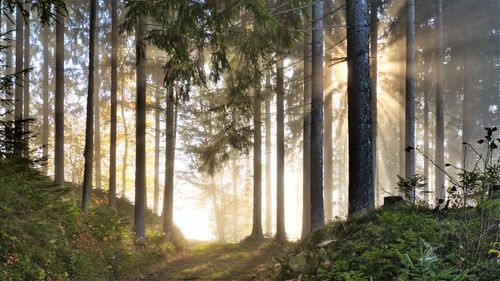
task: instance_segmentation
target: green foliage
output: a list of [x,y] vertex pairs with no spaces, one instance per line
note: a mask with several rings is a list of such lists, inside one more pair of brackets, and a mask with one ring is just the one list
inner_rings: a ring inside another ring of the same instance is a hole
[[[489,258],[488,251],[481,251],[475,260],[464,261],[465,255],[461,250],[464,243],[457,234],[457,226],[461,226],[461,210],[450,210],[444,218],[425,208],[409,207],[401,207],[398,209],[378,210],[359,217],[355,217],[346,222],[335,222],[314,233],[307,239],[301,242],[291,254],[280,259],[281,269],[277,279],[284,280],[299,278],[303,280],[495,280],[483,278],[487,276],[494,276],[499,269],[496,259]],[[483,239],[489,243],[498,241],[497,227],[493,232],[489,232]],[[471,223],[480,224],[480,212],[474,211],[469,214]],[[500,210],[498,200],[490,209],[497,214]]]
[[397,190],[398,190],[408,199],[413,197],[413,192],[416,192],[420,190],[427,185],[427,179],[424,175],[416,174],[410,177],[402,177],[398,175]]
[[81,213],[78,202],[67,198],[68,189],[55,186],[37,171],[27,166],[15,165],[9,161],[1,160],[0,168],[0,280],[122,280],[126,277],[136,275],[161,261],[168,255],[175,251],[177,246],[160,233],[152,233],[143,247],[137,248],[134,244],[134,237],[128,219],[102,204],[96,204],[86,213]]

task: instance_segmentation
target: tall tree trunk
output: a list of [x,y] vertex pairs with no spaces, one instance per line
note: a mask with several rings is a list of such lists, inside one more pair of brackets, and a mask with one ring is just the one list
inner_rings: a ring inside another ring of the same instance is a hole
[[158,214],[159,208],[158,203],[159,205],[159,185],[160,151],[160,99],[159,92],[158,88],[155,92],[155,107],[154,111],[155,119],[155,143],[154,166],[154,196],[153,209],[155,214]]
[[55,139],[54,148],[54,179],[56,184],[64,185],[64,22],[65,18],[64,11],[58,8],[56,15],[56,51],[55,74],[56,78],[55,97]]
[[108,200],[110,207],[116,208],[116,155],[117,121],[117,95],[118,53],[118,1],[111,0],[111,5],[111,37],[112,42],[111,51],[111,90],[110,94],[111,98],[110,105],[110,148],[109,171],[109,183]]
[[87,109],[86,116],[86,124],[85,143],[84,156],[85,160],[84,167],[83,190],[82,201],[82,210],[87,212],[89,204],[89,199],[92,186],[92,167],[93,161],[92,157],[93,147],[93,122],[94,106],[93,102],[94,96],[94,82],[95,48],[96,26],[96,12],[97,0],[92,0],[90,3],[90,27],[89,50],[89,61],[88,84]]
[[323,19],[323,4],[321,1],[313,3],[312,18],[312,74],[311,109],[311,191],[311,230],[315,230],[321,227],[324,223],[323,190]]
[[[406,40],[407,44],[406,55],[406,87],[405,126],[405,144],[406,148],[405,173],[406,177],[411,177],[415,175],[415,98],[415,90],[416,86],[415,81],[415,53],[416,55],[415,39],[416,35],[415,30],[415,0],[407,0],[407,25]],[[413,187],[410,200],[414,203],[416,202],[416,191]]]
[[272,155],[271,146],[271,109],[272,89],[270,83],[270,77],[268,76],[266,80],[265,112],[265,120],[266,138],[265,142],[266,156],[266,211],[265,218],[266,216],[265,227],[265,232],[267,236],[271,236],[272,232],[272,219],[271,186],[272,168],[271,153]]
[[347,24],[350,28],[347,31],[348,86],[348,119],[349,141],[349,204],[348,211],[349,215],[367,210],[374,207],[373,161],[371,107],[370,85],[369,48],[368,44],[369,40],[368,19],[368,2],[361,0],[355,0],[351,1],[347,1]]
[[125,79],[125,75],[122,71],[121,86],[121,115],[123,124],[124,138],[124,152],[122,162],[122,173],[121,178],[122,184],[121,197],[124,198],[126,197],[127,185],[127,179],[126,175],[127,175],[128,152],[128,140],[127,121],[125,115]]
[[[312,75],[311,48],[311,29],[306,29],[304,36],[304,46],[303,50],[304,64],[304,72],[303,79],[304,77],[303,116],[303,203],[302,226],[302,230],[301,237],[304,238],[311,232],[311,210],[310,187],[310,171],[311,133],[311,97],[312,83],[311,79]],[[306,16],[310,21],[311,15],[311,9],[309,6],[306,10]]]
[[333,138],[333,109],[332,105],[333,93],[333,67],[331,64],[334,58],[334,54],[332,50],[326,49],[334,43],[333,28],[334,22],[332,13],[334,9],[332,0],[326,0],[324,3],[325,39],[325,51],[324,58],[325,62],[324,85],[325,98],[324,111],[324,183],[325,221],[332,221],[333,217],[333,200],[332,196],[333,188]]
[[[15,98],[14,105],[15,127],[15,136],[16,144],[19,145],[21,144],[23,131],[23,121],[22,123],[23,115],[23,74],[22,72],[24,68],[23,61],[23,33],[24,19],[21,8],[17,6],[16,11],[16,39],[15,43],[16,47],[15,72]],[[18,154],[23,152],[19,149],[22,147],[17,147]]]
[[443,21],[442,19],[443,15],[442,11],[443,6],[442,0],[438,0],[437,5],[437,14],[436,18],[437,34],[437,40],[438,44],[437,48],[436,71],[437,80],[436,87],[436,136],[435,159],[436,163],[435,174],[435,190],[436,200],[438,203],[440,199],[444,199],[446,195],[444,185],[444,174],[440,169],[444,169],[444,102],[443,85],[444,81],[443,76],[443,62],[444,58],[443,33]]
[[[42,155],[45,160],[48,161],[49,129],[49,62],[50,58],[49,45],[49,26],[45,25],[43,28],[42,38],[43,50],[43,64],[42,68],[43,78],[42,82],[43,102],[43,113],[42,136],[42,143],[43,147]],[[45,162],[42,167],[44,175],[48,175],[48,164],[49,163]]]
[[277,74],[276,79],[277,113],[277,211],[276,226],[277,224],[276,238],[278,241],[282,241],[286,240],[285,221],[285,210],[284,187],[285,156],[284,119],[284,97],[285,93],[284,88],[284,63],[282,59],[277,62],[276,69]]
[[166,100],[167,102],[166,121],[166,162],[165,181],[163,205],[163,222],[164,232],[169,235],[173,235],[173,201],[174,179],[175,150],[175,130],[176,132],[175,116],[176,110],[174,113],[175,103],[174,105],[173,95],[168,95]]
[[[95,71],[95,75],[94,96],[95,97],[94,104],[94,151],[95,173],[94,177],[95,185],[96,189],[102,189],[101,156],[101,140],[100,117],[100,89],[101,85],[100,72],[101,72],[100,65],[100,60],[102,57],[102,53],[100,59],[99,54],[100,44],[97,44],[96,53],[96,58],[97,58],[94,71]],[[99,36],[100,30],[99,25],[96,25],[96,37],[99,41]],[[99,13],[99,1],[96,8],[97,18]]]
[[[430,93],[430,89],[432,84],[431,79],[431,72],[432,63],[431,65],[432,55],[430,50],[424,50],[424,67],[425,65],[424,79],[423,83],[424,83],[424,127],[424,155],[430,156],[429,151],[429,115]],[[424,162],[424,177],[427,178],[429,177],[429,162],[425,157]],[[425,202],[429,202],[429,185],[427,184],[425,188],[425,195],[424,193]]]
[[[23,119],[30,119],[30,75],[30,71],[28,71],[30,67],[30,12],[29,14],[30,5],[26,4],[25,8],[28,12],[25,20],[24,41],[24,70],[25,68],[23,83],[24,89],[23,87],[24,92],[23,103],[24,101],[23,110]],[[25,122],[24,127],[24,132],[30,132],[30,122]],[[27,138],[26,143],[27,153],[29,153],[29,138]]]
[[378,86],[378,24],[379,0],[371,0],[370,5],[370,55],[371,59],[370,70],[370,81],[372,116],[372,138],[373,160],[373,182],[375,186],[375,204],[380,196],[378,186],[377,149],[377,126],[378,122],[377,115]]
[[254,91],[253,108],[254,114],[253,118],[254,128],[254,141],[253,145],[254,157],[253,163],[254,173],[254,181],[253,204],[253,217],[252,232],[250,236],[252,240],[263,240],[262,225],[262,189],[261,144],[262,139],[261,132],[262,121],[261,120],[261,99],[262,101],[260,86],[260,81],[256,81],[256,88]]
[[[13,50],[12,46],[9,46],[6,50],[6,74],[9,75],[13,74]],[[7,33],[5,39],[6,37],[7,42],[12,42],[12,36],[13,24],[8,15],[8,11],[4,9],[3,14],[5,15],[6,21],[6,31]],[[6,109],[8,113],[6,116],[6,121],[10,121],[14,120],[13,117],[13,106],[11,102],[10,102],[6,104]],[[6,98],[12,100],[12,96],[10,96]]]
[[146,145],[145,140],[146,118],[146,47],[144,39],[146,30],[146,22],[143,16],[140,16],[137,21],[136,28],[136,77],[137,81],[136,112],[136,161],[135,184],[135,204],[134,225],[137,239],[142,242],[145,238],[145,228],[146,196]]
[[237,241],[238,237],[238,170],[237,157],[236,153],[233,153],[231,167],[232,165],[232,211],[231,215],[232,229],[232,237],[233,241]]

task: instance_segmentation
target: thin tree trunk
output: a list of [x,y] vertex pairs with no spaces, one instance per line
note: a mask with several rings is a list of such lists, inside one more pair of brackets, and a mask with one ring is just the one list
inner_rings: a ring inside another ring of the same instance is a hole
[[463,100],[462,135],[462,142],[464,143],[463,148],[462,155],[465,161],[463,168],[468,170],[472,167],[472,162],[468,160],[467,154],[472,152],[470,148],[469,149],[465,143],[473,145],[473,130],[474,126],[473,122],[473,101],[472,91],[470,89],[470,55],[469,50],[470,30],[470,26],[468,22],[466,22],[464,28],[465,30],[463,46],[464,55],[464,60],[463,79],[464,83],[463,90]]
[[[30,119],[30,89],[29,85],[30,81],[30,71],[28,71],[30,67],[30,21],[29,4],[26,4],[25,8],[28,12],[27,17],[25,20],[24,41],[24,71],[25,69],[23,83],[24,89],[23,87],[24,92],[23,118],[26,119]],[[24,132],[30,132],[30,121],[24,123]],[[27,138],[25,144],[27,149],[25,153],[29,153],[29,138]]]
[[146,118],[146,46],[144,40],[146,29],[146,22],[143,16],[140,16],[137,21],[136,30],[136,77],[137,81],[136,112],[136,161],[135,184],[135,204],[134,225],[137,239],[142,242],[145,238],[145,226],[146,198],[146,145],[145,140]]
[[65,16],[62,10],[58,9],[56,16],[56,54],[55,73],[56,77],[55,100],[55,126],[54,173],[55,183],[60,185],[64,184],[64,24]]
[[126,176],[127,174],[128,152],[128,133],[127,121],[125,115],[125,95],[124,91],[125,87],[125,75],[126,74],[122,73],[121,85],[121,115],[123,124],[124,136],[124,152],[122,162],[122,173],[121,177],[122,185],[121,197],[124,198],[126,197],[127,185],[127,180]]
[[[102,185],[101,160],[101,140],[100,117],[100,89],[101,83],[100,74],[100,70],[99,44],[97,44],[96,53],[96,58],[97,58],[94,71],[95,71],[95,75],[94,96],[95,97],[94,104],[94,142],[94,153],[95,171],[94,180],[96,189],[102,189]],[[96,25],[96,33],[97,41],[99,40],[99,36],[100,30],[99,25]],[[99,13],[99,3],[97,4],[97,17]]]
[[96,12],[97,0],[92,0],[90,3],[90,27],[89,50],[89,61],[88,84],[87,109],[86,116],[86,124],[85,143],[84,156],[85,160],[84,167],[83,190],[82,201],[82,210],[87,212],[89,205],[89,199],[92,186],[92,167],[93,161],[92,157],[93,147],[93,111],[94,103],[93,105],[94,93],[94,82],[95,48],[96,24]]
[[277,112],[277,211],[276,226],[277,224],[276,238],[278,241],[282,241],[286,240],[285,221],[285,210],[284,187],[285,158],[284,115],[284,63],[282,59],[277,62],[276,69],[277,73],[276,80]]
[[173,95],[168,95],[166,100],[167,102],[166,121],[166,160],[165,183],[164,191],[163,210],[163,222],[164,232],[168,235],[173,235],[173,201],[174,179],[175,150],[175,133],[176,129],[175,122],[175,114],[174,109],[175,105],[173,99]]
[[111,98],[110,105],[110,148],[109,171],[109,184],[108,199],[110,207],[115,208],[116,206],[116,155],[117,121],[117,95],[118,53],[118,2],[119,1],[113,0],[111,2],[111,35],[112,39],[111,54],[111,90],[110,94]]
[[253,146],[254,154],[253,166],[254,170],[254,182],[253,205],[253,217],[252,232],[250,236],[252,240],[263,240],[262,225],[262,189],[261,144],[262,139],[261,132],[262,121],[261,120],[261,100],[262,100],[260,88],[260,80],[256,84],[256,88],[254,94],[253,104],[254,116],[253,120],[254,126],[254,142]]
[[[11,75],[13,72],[13,50],[12,46],[9,46],[6,50],[6,75]],[[7,31],[6,38],[7,42],[12,42],[12,34],[13,26],[12,22],[7,14],[7,10],[5,10],[3,14],[5,15],[6,21],[6,33]],[[6,116],[6,121],[10,121],[14,120],[13,117],[13,104],[9,101],[6,106],[6,110],[8,114]],[[7,99],[12,100],[12,96],[8,96]]]
[[349,202],[348,211],[349,215],[356,213],[363,212],[374,207],[373,161],[372,134],[370,83],[369,51],[368,8],[368,1],[354,0],[352,1],[347,1],[347,24],[350,28],[347,31],[348,84],[348,113],[349,147]]
[[271,177],[272,173],[271,152],[271,107],[272,91],[269,79],[271,78],[268,75],[266,83],[265,111],[265,118],[266,138],[265,142],[266,156],[266,215],[265,213],[266,221],[265,232],[267,236],[271,236],[272,232],[272,215],[271,190]]
[[[432,56],[430,51],[426,50],[424,54],[425,58],[424,59],[425,68],[424,77],[424,111],[424,155],[430,156],[429,151],[429,109],[430,99],[431,77],[431,72],[430,74]],[[424,177],[427,178],[429,177],[429,162],[425,157],[424,162]],[[429,185],[426,185],[426,191],[424,195],[425,202],[429,202]]]
[[233,153],[232,166],[232,216],[231,220],[232,224],[232,235],[233,241],[237,241],[238,237],[238,170],[237,157],[236,153]]
[[[49,45],[49,28],[51,27],[45,25],[43,28],[42,38],[43,50],[43,64],[42,68],[43,78],[42,82],[43,102],[43,113],[42,136],[42,155],[46,162],[48,160],[49,130],[49,62],[50,58]],[[48,174],[48,164],[49,163],[45,162],[42,167],[44,176]]]
[[[310,176],[311,128],[311,97],[312,83],[311,79],[312,75],[311,48],[311,30],[309,29],[305,31],[304,38],[304,46],[303,50],[304,64],[304,86],[303,109],[303,185],[303,204],[302,227],[301,237],[304,238],[311,232],[311,213],[310,190]],[[309,20],[311,16],[311,8],[306,8],[306,16]]]
[[436,89],[436,138],[435,159],[436,163],[435,174],[435,190],[436,200],[438,203],[440,199],[444,199],[446,195],[444,185],[444,173],[439,168],[444,169],[444,102],[443,85],[444,81],[443,76],[443,62],[444,58],[443,33],[442,7],[442,0],[438,0],[437,5],[438,12],[437,10],[436,24],[438,32],[437,33],[438,38],[437,39],[438,45],[436,65],[436,74],[437,78]]
[[323,2],[314,2],[312,10],[312,29],[312,80],[311,103],[311,177],[311,230],[315,230],[324,225],[323,186],[323,19]]
[[21,8],[17,6],[16,11],[16,39],[15,43],[16,47],[15,72],[15,97],[14,106],[15,128],[15,138],[17,147],[16,148],[19,154],[23,153],[21,152],[19,145],[21,144],[23,131],[23,121],[22,123],[23,115],[23,74],[22,72],[24,68],[23,61],[23,33],[24,19]]
[[[416,35],[415,30],[415,0],[407,0],[407,25],[406,40],[407,44],[406,55],[406,99],[405,122],[406,120],[405,129],[405,144],[406,148],[405,173],[406,177],[411,177],[415,175],[415,98],[415,90],[416,86],[415,81],[415,53],[416,55],[415,39]],[[416,191],[413,187],[410,200],[414,203],[416,202]]]
[[324,83],[324,93],[325,98],[324,109],[324,195],[325,221],[332,221],[333,217],[333,200],[332,196],[333,188],[333,138],[333,109],[332,105],[333,95],[333,66],[331,66],[334,58],[334,51],[326,49],[334,42],[333,30],[332,27],[334,24],[332,13],[334,9],[332,0],[324,1],[324,13],[325,29],[325,51],[324,58],[325,62]]
[[155,107],[154,111],[155,119],[155,143],[154,166],[154,196],[153,209],[155,214],[158,214],[159,208],[158,203],[159,205],[159,178],[160,158],[159,160],[160,154],[160,103],[159,90],[155,90]]
[[375,186],[375,204],[379,196],[378,184],[377,153],[377,111],[378,89],[378,23],[379,21],[378,16],[379,4],[379,0],[371,0],[370,5],[370,54],[371,58],[370,71],[370,81],[372,116],[372,138],[373,160],[373,182]]

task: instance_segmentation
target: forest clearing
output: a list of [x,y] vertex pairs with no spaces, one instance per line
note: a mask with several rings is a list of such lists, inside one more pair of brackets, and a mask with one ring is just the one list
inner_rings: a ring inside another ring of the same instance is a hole
[[481,281],[500,280],[500,20],[500,0],[19,0],[0,0],[0,281],[99,280],[340,280],[428,280]]

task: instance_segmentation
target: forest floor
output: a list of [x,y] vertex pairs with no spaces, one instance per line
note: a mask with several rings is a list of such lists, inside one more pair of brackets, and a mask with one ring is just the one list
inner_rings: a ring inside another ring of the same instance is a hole
[[152,272],[139,277],[136,281],[190,280],[269,280],[277,262],[274,258],[284,253],[286,246],[269,241],[261,243],[257,243],[245,242],[237,244],[219,244],[207,242],[189,242],[185,250],[166,261],[166,263]]

